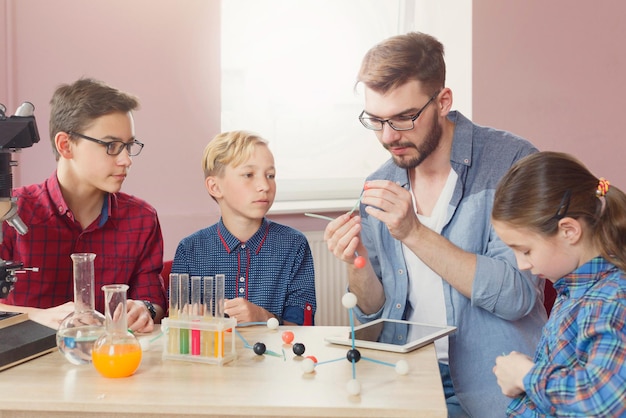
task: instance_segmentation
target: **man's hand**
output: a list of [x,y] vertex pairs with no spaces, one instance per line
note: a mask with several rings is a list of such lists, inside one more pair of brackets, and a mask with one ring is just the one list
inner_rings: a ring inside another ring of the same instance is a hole
[[356,253],[367,258],[365,247],[360,243],[361,220],[360,216],[352,216],[348,214],[344,214],[331,221],[327,226],[324,233],[324,239],[330,252],[338,259],[352,265],[356,257]]
[[411,193],[401,186],[391,181],[385,180],[371,180],[366,183],[361,202],[365,205],[365,210],[368,214],[382,222],[386,225],[391,235],[397,240],[402,241],[412,233],[416,228],[422,227],[414,210]]

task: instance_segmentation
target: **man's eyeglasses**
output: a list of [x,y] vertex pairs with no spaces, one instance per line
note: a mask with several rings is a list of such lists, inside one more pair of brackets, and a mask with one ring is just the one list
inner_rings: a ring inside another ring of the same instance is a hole
[[423,107],[419,109],[415,115],[411,116],[399,116],[388,119],[381,119],[369,116],[363,116],[367,114],[364,109],[359,116],[360,122],[368,129],[376,131],[381,131],[386,123],[394,130],[399,131],[406,131],[414,129],[414,123],[419,117],[430,103],[435,99],[439,92],[438,92],[433,95]]
[[122,141],[117,140],[109,141],[105,141],[74,132],[68,132],[69,135],[79,137],[105,146],[107,154],[113,156],[118,156],[125,148],[130,156],[136,156],[140,154],[144,146],[144,144],[136,140],[127,143]]

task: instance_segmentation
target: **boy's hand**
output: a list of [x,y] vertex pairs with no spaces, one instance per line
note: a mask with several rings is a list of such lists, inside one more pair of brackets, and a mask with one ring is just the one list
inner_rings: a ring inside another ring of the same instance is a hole
[[29,319],[54,329],[58,329],[62,321],[70,314],[74,312],[74,302],[70,301],[58,306],[46,309],[30,308],[28,312]]
[[236,318],[237,323],[254,322],[264,322],[275,316],[263,308],[243,298],[234,298],[236,299],[225,300],[224,309],[226,314],[231,318]]
[[128,328],[134,332],[145,333],[151,333],[154,329],[154,321],[153,321],[150,313],[143,301],[129,299],[127,302],[127,322]]

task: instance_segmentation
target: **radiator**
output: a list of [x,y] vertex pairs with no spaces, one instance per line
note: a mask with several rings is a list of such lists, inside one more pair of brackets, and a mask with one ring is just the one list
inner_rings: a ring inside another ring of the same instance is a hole
[[347,289],[347,269],[345,263],[335,258],[333,254],[329,251],[323,239],[323,231],[310,231],[305,233],[311,249],[314,261],[316,287],[317,309],[315,317],[315,324],[327,326],[345,326],[349,325],[349,319],[348,312],[342,305],[341,300]]

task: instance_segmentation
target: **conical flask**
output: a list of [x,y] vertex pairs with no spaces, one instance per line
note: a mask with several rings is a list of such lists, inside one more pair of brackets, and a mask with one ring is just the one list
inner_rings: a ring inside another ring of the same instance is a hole
[[95,342],[92,354],[93,365],[100,374],[106,377],[115,378],[131,376],[136,371],[140,364],[142,356],[142,351],[140,343],[134,335],[128,331],[127,322],[127,295],[128,285],[123,284],[103,285],[105,301],[106,332]]
[[104,325],[105,319],[103,315],[95,310],[94,287],[94,260],[96,255],[92,253],[75,253],[70,256],[73,262],[74,294],[74,311],[63,320],[58,329],[56,339],[58,349],[70,363],[78,365],[91,363],[93,343],[106,331]]

